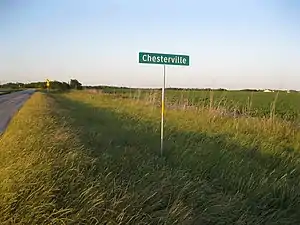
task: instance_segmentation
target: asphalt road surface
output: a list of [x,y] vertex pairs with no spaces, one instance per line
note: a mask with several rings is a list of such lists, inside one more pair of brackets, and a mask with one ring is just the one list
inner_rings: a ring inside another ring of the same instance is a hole
[[5,130],[9,122],[14,115],[34,92],[34,90],[26,90],[22,91],[15,92],[8,94],[0,95],[0,135]]

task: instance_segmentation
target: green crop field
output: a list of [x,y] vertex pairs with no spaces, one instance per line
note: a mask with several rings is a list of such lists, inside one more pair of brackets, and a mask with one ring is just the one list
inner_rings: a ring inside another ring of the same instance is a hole
[[[214,90],[210,91],[202,90],[170,90],[166,89],[166,102],[170,107],[174,106],[191,106],[209,108],[225,111],[229,113],[235,112],[240,115],[244,115],[269,118],[275,116],[286,120],[300,122],[300,93],[296,92],[288,93],[284,91],[265,93],[261,91],[257,92],[245,91],[226,91]],[[130,98],[155,101],[159,106],[161,93],[159,90],[139,89],[141,90],[133,89],[129,89],[105,88],[102,92],[121,95]]]
[[[299,165],[300,130],[287,121],[277,118],[245,117],[225,117],[214,114],[209,108],[184,110],[174,107],[166,110],[165,137],[165,148],[162,157],[160,153],[160,109],[153,104],[149,104],[150,100],[136,101],[135,99],[118,95],[77,91],[66,93],[36,93],[13,119],[7,130],[0,139],[0,224],[187,224],[275,224],[287,225],[300,224],[300,169]],[[175,96],[181,96],[176,91]]]

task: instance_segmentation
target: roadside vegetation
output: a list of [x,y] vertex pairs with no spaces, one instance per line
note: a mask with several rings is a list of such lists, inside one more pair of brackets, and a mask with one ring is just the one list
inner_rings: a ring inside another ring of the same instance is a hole
[[162,157],[160,153],[159,129],[160,113],[157,100],[142,98],[129,98],[122,95],[76,91],[63,94],[47,94],[37,93],[29,100],[12,121],[8,129],[0,139],[0,224],[7,224],[245,224],[300,224],[300,180],[299,161],[300,135],[299,128],[289,121],[274,117],[223,116],[216,112],[216,107],[168,107],[166,114],[165,147]]
[[[231,114],[264,118],[268,118],[276,116],[285,120],[300,122],[300,93],[295,91],[275,91],[268,93],[263,92],[263,90],[248,90],[230,91],[222,89],[215,89],[217,90],[209,89],[208,90],[202,89],[167,89],[166,96],[166,100],[168,107],[187,108],[195,107],[200,108],[205,108],[216,109],[224,114]],[[158,106],[160,103],[160,90],[119,88],[107,87],[100,87],[94,89],[102,92],[129,98],[138,99],[152,102],[156,101]]]
[[0,95],[8,94],[11,93],[22,90],[23,89],[16,89],[18,90],[10,89],[1,89],[0,87]]

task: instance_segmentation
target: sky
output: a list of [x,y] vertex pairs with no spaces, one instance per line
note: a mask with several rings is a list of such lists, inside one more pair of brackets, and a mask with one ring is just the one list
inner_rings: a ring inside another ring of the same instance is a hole
[[42,81],[46,79],[64,81],[75,78],[85,85],[108,85],[134,87],[161,87],[163,82],[163,65],[138,64],[138,52],[153,52],[190,55],[190,66],[166,66],[166,87],[202,88],[206,87],[234,89],[251,88],[292,89],[300,90],[300,0],[212,0],[208,1],[196,0],[109,0],[87,0],[83,1],[73,0],[0,0],[0,82],[25,82]]

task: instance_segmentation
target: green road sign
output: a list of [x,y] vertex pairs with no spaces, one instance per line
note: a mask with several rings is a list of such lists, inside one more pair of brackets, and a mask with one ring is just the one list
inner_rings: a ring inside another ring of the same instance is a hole
[[189,66],[189,56],[185,55],[162,54],[160,53],[150,53],[140,52],[139,55],[139,63],[156,64],[163,64],[163,83],[162,90],[161,111],[161,155],[163,154],[164,136],[164,120],[165,100],[165,90],[166,70],[166,65],[174,65],[185,66]]
[[140,52],[139,55],[139,63],[155,64],[174,65],[185,66],[189,66],[189,56],[185,55],[178,55],[168,54],[154,53],[150,53]]

